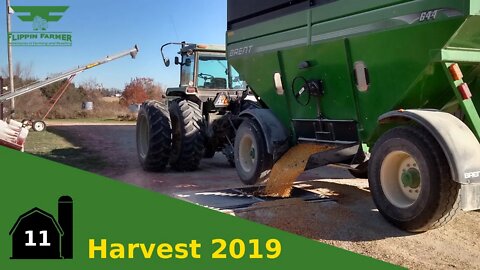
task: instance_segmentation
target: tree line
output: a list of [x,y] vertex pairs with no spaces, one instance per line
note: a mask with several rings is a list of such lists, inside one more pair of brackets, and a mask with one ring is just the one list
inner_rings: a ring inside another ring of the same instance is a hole
[[[128,106],[132,104],[140,104],[148,99],[153,99],[160,100],[163,95],[163,88],[151,78],[140,77],[130,79],[123,89],[111,88],[107,88],[95,80],[89,80],[79,84],[73,83],[69,85],[65,93],[52,111],[48,118],[57,118],[62,119],[71,118],[100,117],[115,118],[129,114]],[[16,118],[31,118],[36,119],[43,116],[53,100],[51,100],[64,84],[68,80],[64,80],[49,85],[31,93],[16,98],[16,107],[15,114]],[[32,75],[31,69],[31,65],[22,66],[21,64],[16,64],[14,68],[14,83],[16,90],[37,81]],[[9,82],[8,73],[5,68],[1,68],[0,74],[4,79],[4,86],[8,86]],[[82,105],[86,102],[93,102],[94,106],[94,111],[86,111],[82,109]],[[8,113],[10,103],[6,101],[5,106]]]

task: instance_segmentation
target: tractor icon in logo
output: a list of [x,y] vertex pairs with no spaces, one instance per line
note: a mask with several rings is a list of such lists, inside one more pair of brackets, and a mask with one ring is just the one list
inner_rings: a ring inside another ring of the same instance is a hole
[[44,31],[48,28],[48,24],[47,20],[44,19],[39,16],[35,16],[34,20],[33,21],[33,30],[38,31],[42,30]]

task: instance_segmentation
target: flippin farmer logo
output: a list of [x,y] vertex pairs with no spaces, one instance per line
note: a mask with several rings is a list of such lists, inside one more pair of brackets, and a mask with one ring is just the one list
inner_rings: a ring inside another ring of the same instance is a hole
[[18,15],[19,19],[24,22],[33,22],[33,30],[37,31],[42,30],[47,30],[48,26],[48,22],[58,22],[64,15],[51,15],[54,14],[62,14],[70,7],[66,6],[11,6],[15,13],[27,13],[30,15]]
[[31,23],[31,28],[34,32],[13,32],[9,33],[9,41],[14,46],[72,46],[72,32],[46,32],[51,23],[58,23],[63,17],[65,13],[69,8],[69,6],[10,6],[10,13],[16,14],[20,21],[24,22]]

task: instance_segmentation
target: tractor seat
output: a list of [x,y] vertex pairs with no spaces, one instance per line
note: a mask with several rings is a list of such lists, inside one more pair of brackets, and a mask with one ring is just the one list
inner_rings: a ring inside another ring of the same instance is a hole
[[226,89],[227,87],[227,80],[224,78],[214,78],[211,80],[210,87],[210,88],[217,89]]

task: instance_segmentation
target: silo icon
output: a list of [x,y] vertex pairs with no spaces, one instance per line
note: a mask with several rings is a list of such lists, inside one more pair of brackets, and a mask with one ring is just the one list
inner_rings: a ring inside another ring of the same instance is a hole
[[68,196],[61,196],[58,201],[58,222],[64,233],[61,239],[61,254],[64,259],[73,259],[73,199]]

